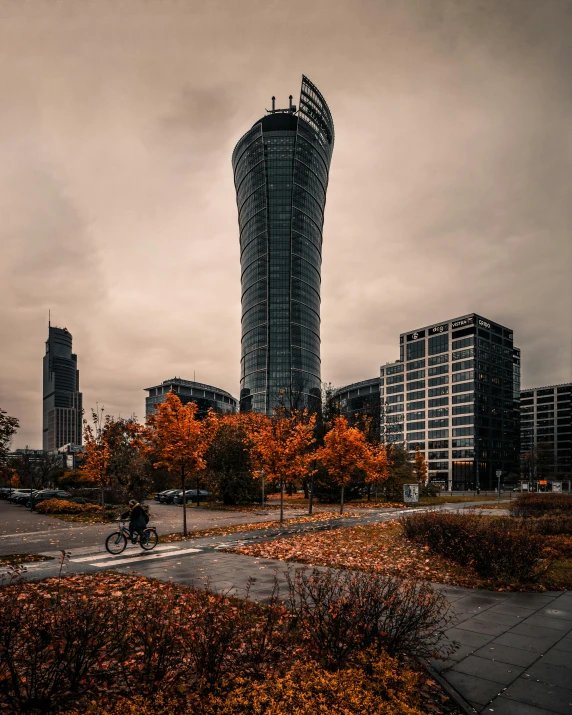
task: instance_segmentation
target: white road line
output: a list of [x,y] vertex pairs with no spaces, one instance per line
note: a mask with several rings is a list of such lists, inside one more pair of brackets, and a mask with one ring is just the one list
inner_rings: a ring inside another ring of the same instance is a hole
[[79,530],[84,529],[87,527],[85,525],[80,527],[70,527],[56,528],[49,530],[42,531],[20,532],[15,533],[11,534],[6,534],[0,535],[1,539],[7,538],[24,537],[28,537],[48,535],[53,535],[64,534],[70,531],[75,530]]
[[[69,560],[72,564],[73,563],[89,562],[109,558],[114,559],[121,555],[113,555],[107,552],[95,552],[94,554],[87,556],[80,557],[74,558],[72,554]],[[160,545],[155,547],[154,551],[178,550],[178,546],[166,545]],[[145,552],[141,552],[140,551],[141,555]]]
[[152,554],[124,559],[115,559],[102,563],[91,563],[88,565],[105,568],[129,563],[138,562],[144,563],[150,560],[154,560],[171,556],[193,553],[199,553],[202,549],[194,548],[190,548],[186,549],[180,549],[175,552],[173,551],[166,553]]

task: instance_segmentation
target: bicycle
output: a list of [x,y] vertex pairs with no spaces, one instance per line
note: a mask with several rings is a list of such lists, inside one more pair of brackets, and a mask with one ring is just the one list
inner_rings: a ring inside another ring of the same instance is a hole
[[[110,554],[117,555],[124,551],[130,538],[129,529],[125,526],[126,520],[119,520],[118,529],[107,537],[105,544],[106,549]],[[146,527],[142,535],[138,533],[137,540],[142,549],[149,551],[155,548],[159,540],[155,527]]]

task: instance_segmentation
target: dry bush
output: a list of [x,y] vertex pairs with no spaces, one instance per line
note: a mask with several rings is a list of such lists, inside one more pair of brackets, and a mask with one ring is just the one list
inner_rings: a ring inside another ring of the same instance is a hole
[[38,503],[35,508],[38,513],[47,514],[70,514],[93,513],[98,513],[102,511],[102,507],[94,504],[84,504],[57,499],[50,499]]
[[558,513],[567,515],[572,518],[572,494],[536,493],[538,494],[521,494],[510,504],[509,509],[512,516],[519,517],[539,517],[549,514],[554,514]]

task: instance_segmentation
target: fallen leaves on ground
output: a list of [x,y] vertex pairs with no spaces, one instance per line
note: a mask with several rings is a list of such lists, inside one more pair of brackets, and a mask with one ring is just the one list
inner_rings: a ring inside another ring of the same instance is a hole
[[0,557],[0,567],[12,566],[19,564],[53,560],[52,557],[45,556],[38,554],[14,554]]

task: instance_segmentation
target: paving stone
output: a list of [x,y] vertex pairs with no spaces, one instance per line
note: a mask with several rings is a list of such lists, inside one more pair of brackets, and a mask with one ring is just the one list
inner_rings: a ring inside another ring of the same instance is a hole
[[479,620],[473,618],[466,621],[457,626],[458,629],[470,631],[477,633],[485,634],[494,636],[498,636],[507,631],[509,627],[503,624],[496,623],[491,621]]
[[552,639],[553,643],[561,639],[563,635],[561,631],[551,628],[530,623],[528,618],[524,623],[521,623],[510,629],[509,633],[512,634],[528,636],[531,638],[546,640]]
[[554,686],[547,686],[545,684],[520,677],[503,693],[503,697],[510,697],[510,700],[546,709],[552,712],[562,715],[570,715],[572,712],[572,691]]
[[471,655],[452,667],[452,671],[459,672],[493,681],[505,685],[509,685],[525,670],[521,667],[512,665],[473,655]]
[[572,639],[566,638],[561,639],[563,640],[558,641],[555,645],[555,649],[568,653],[572,653]]
[[519,648],[523,650],[538,653],[538,654],[545,653],[553,646],[555,642],[554,638],[535,638],[530,636],[508,632],[495,639],[492,645],[505,645],[514,648]]
[[[542,662],[546,662],[553,665],[566,668],[568,671],[572,671],[572,656],[567,652],[563,650],[560,650],[556,647],[549,650],[542,658]],[[572,678],[572,673],[570,673],[570,677]]]
[[533,593],[520,592],[511,594],[504,603],[512,605],[539,609],[547,606],[547,604],[555,600],[556,596],[554,594],[546,593]]
[[490,609],[473,617],[476,620],[489,621],[507,626],[509,628],[519,624],[529,616],[523,616],[494,612]]
[[539,610],[535,608],[528,608],[504,602],[498,605],[492,607],[485,612],[488,613],[498,613],[526,617],[533,615]]
[[496,594],[493,592],[489,593],[477,592],[477,594],[471,594],[455,601],[455,606],[467,610],[475,609],[475,612],[479,612],[490,607],[497,605],[508,600],[505,594]]
[[548,617],[561,619],[572,622],[572,608],[569,610],[564,609],[559,607],[559,605],[552,606],[547,608],[540,610],[536,615],[541,616],[548,616]]
[[554,715],[554,712],[530,705],[519,702],[513,701],[508,697],[501,696],[497,697],[490,703],[480,710],[481,715],[491,715],[492,712],[495,715]]
[[458,662],[459,661],[474,653],[475,651],[475,646],[469,645],[465,645],[461,644],[455,652],[448,655],[448,659]]
[[453,627],[447,630],[446,633],[447,638],[452,641],[456,641],[463,645],[473,646],[475,649],[481,647],[492,640],[493,636],[486,634],[477,633]]
[[472,704],[483,706],[489,702],[505,688],[497,682],[450,670],[442,675],[462,696]]
[[503,645],[494,642],[476,650],[474,654],[483,658],[488,658],[517,666],[528,667],[540,657],[538,653],[524,650]]
[[572,622],[564,619],[550,616],[545,613],[539,612],[527,618],[523,625],[530,625],[539,626],[559,631],[564,634],[572,631]]
[[572,674],[569,668],[553,664],[542,658],[528,668],[524,669],[522,676],[527,679],[538,680],[549,685],[553,685],[570,690],[572,690]]

